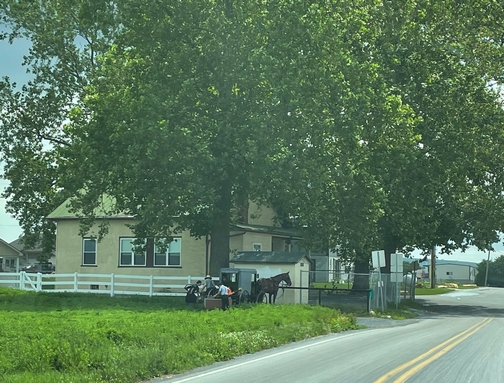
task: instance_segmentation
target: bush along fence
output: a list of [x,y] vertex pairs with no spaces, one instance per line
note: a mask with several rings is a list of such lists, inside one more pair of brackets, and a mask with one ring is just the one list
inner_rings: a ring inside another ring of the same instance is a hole
[[49,274],[18,272],[20,273],[0,273],[0,286],[17,288],[23,290],[35,291],[74,292],[105,294],[112,296],[117,295],[174,296],[184,296],[185,292],[184,287],[188,284],[194,283],[198,280],[203,280],[203,276],[148,276],[113,274],[89,274],[83,273],[53,274]]

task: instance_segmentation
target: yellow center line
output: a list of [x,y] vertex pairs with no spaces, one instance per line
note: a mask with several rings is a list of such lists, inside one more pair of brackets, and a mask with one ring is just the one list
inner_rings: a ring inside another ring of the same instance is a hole
[[[384,383],[390,378],[414,364],[423,359],[452,342],[470,332],[479,326],[483,327],[493,319],[487,318],[482,321],[474,325],[460,333],[447,340],[415,358],[395,368],[379,378],[373,382],[375,383]],[[478,328],[476,331],[480,329]]]
[[445,354],[466,339],[487,325],[492,319],[491,317],[486,323],[482,323],[479,327],[476,328],[451,344],[447,346],[435,354],[417,365],[403,374],[393,382],[395,383],[402,383],[406,382],[409,378],[422,369]]

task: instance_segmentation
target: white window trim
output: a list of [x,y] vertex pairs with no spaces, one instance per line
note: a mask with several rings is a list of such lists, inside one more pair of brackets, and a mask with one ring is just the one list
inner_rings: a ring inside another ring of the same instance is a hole
[[[252,243],[252,251],[262,251],[262,243]],[[254,247],[258,246],[259,248],[259,250],[255,250],[257,249]]]
[[[82,266],[96,266],[97,264],[98,243],[96,239],[92,238],[83,238],[82,243]],[[87,241],[95,241],[94,261],[94,263],[86,263],[84,262],[85,258],[84,255],[87,253],[91,253],[85,251],[85,242]]]
[[180,246],[179,259],[180,259],[179,263],[180,264],[174,265],[169,264],[170,253],[169,249],[170,249],[168,244],[168,246],[164,254],[165,254],[166,258],[165,259],[165,264],[156,264],[157,247],[154,243],[153,262],[153,266],[156,267],[181,267],[182,265],[182,238],[180,237],[175,237],[172,242],[175,241],[180,241]]
[[[132,250],[131,255],[131,259],[132,263],[130,264],[122,264],[122,252],[123,254],[122,247],[122,241],[128,239],[132,242],[135,240],[135,237],[120,237],[119,240],[119,266],[122,267],[145,267],[147,263],[147,252],[145,251],[143,252],[144,256],[144,263],[142,264],[134,264],[134,258],[135,254]],[[144,245],[146,245],[146,241],[145,240]]]

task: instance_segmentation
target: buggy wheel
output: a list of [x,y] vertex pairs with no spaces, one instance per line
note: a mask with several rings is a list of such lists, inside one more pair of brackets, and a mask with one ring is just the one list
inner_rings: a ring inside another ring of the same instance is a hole
[[268,298],[265,292],[260,292],[257,297],[256,303],[268,303]]
[[205,291],[204,294],[204,298],[208,298],[213,296],[217,294],[218,290],[216,287],[211,287],[211,288]]
[[239,303],[246,303],[250,302],[250,295],[248,291],[246,290],[242,290],[239,296]]

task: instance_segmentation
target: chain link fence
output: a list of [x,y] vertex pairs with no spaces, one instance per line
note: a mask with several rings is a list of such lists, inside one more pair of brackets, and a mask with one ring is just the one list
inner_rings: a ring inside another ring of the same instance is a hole
[[309,288],[308,299],[308,304],[318,304],[330,307],[345,309],[364,309],[368,311],[375,309],[384,309],[391,305],[398,305],[403,299],[415,299],[414,295],[416,279],[414,274],[408,274],[401,276],[376,272],[367,273],[356,273],[349,271],[320,270],[303,272],[302,281],[308,281]]

